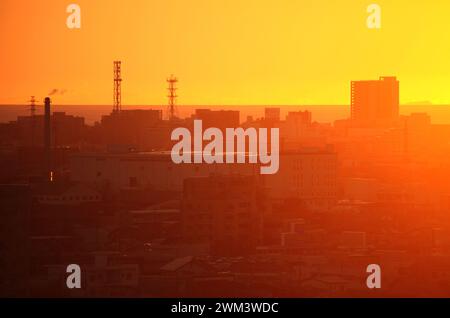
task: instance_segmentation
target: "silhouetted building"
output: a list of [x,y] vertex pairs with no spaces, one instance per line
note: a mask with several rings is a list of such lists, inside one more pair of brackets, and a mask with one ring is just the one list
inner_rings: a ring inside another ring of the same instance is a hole
[[337,153],[330,147],[322,149],[303,149],[298,151],[282,153],[280,155],[280,168],[277,174],[264,176],[265,184],[268,193],[272,198],[277,199],[296,198],[301,199],[304,205],[309,209],[313,211],[321,211],[330,209],[336,203],[337,193]]
[[224,130],[227,128],[232,128],[239,127],[240,121],[240,115],[239,111],[225,110],[196,109],[195,113],[193,116],[194,119],[202,120],[203,127],[206,128],[215,127]]
[[310,111],[296,111],[294,112],[288,112],[286,119],[280,126],[280,130],[281,146],[282,150],[297,150],[303,147],[315,146],[325,144],[324,139],[322,136],[321,130],[319,125],[315,126],[312,125],[312,115]]
[[35,190],[33,196],[37,203],[46,205],[59,206],[68,206],[81,205],[85,203],[96,203],[101,202],[102,198],[101,194],[94,189],[88,186],[71,182],[60,183],[58,182],[53,182],[51,183],[37,185]]
[[389,126],[393,125],[398,118],[399,114],[399,81],[394,77],[380,77],[380,80],[354,81],[351,82],[351,115],[354,125],[364,127]]
[[302,127],[307,127],[311,125],[312,121],[312,115],[310,111],[298,111],[296,112],[288,112],[288,116],[287,114],[286,119],[287,124],[301,128]]
[[[86,128],[84,118],[76,116],[68,115],[64,112],[53,112],[50,119],[51,125],[51,143],[53,147],[74,145],[82,141],[84,137]],[[44,138],[44,115],[37,115],[35,116],[19,116],[16,122],[11,122],[11,125],[15,125],[17,130],[17,136],[15,136],[18,140],[19,145],[30,147],[42,147]]]
[[280,114],[280,108],[265,108],[265,119],[266,121],[275,122],[279,122],[281,117]]
[[192,164],[176,164],[172,162],[170,150],[160,152],[142,152],[115,154],[108,153],[78,154],[73,155],[70,160],[70,167],[72,179],[83,183],[96,185],[102,187],[107,187],[114,191],[131,188],[164,191],[172,191],[181,192],[183,187],[183,182],[185,178],[200,176],[207,176],[212,173],[254,175],[259,173],[259,165],[250,163],[242,164],[204,164],[200,165]]
[[28,295],[28,290],[31,267],[30,264],[30,244],[29,244],[31,212],[31,194],[30,187],[26,185],[0,185],[0,204],[1,208],[0,223],[0,296],[5,297],[23,297]]
[[261,223],[265,198],[255,177],[239,176],[212,175],[208,177],[186,179],[184,183],[182,207],[182,219],[183,237],[186,242],[197,243],[205,243],[210,245],[211,253],[219,255],[234,255],[250,253],[261,239]]
[[146,130],[159,124],[162,120],[162,111],[149,109],[145,110],[135,109],[137,110],[122,110],[103,117],[101,121],[102,135],[102,139],[103,143],[109,145],[114,144],[125,145],[132,145],[136,147],[143,145],[146,141]]

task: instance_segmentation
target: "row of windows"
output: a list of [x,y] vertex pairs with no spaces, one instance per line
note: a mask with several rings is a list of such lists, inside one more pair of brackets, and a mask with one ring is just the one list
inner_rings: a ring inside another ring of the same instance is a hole
[[[247,202],[249,201],[245,202],[241,202],[234,204],[230,203],[225,206],[222,205],[223,208],[231,209],[238,208],[249,208],[252,206],[251,202]],[[217,208],[217,206],[212,204],[196,204],[188,203],[187,205],[186,203],[186,208],[191,209],[195,208],[200,209],[210,209]]]
[[337,195],[337,192],[319,192],[311,191],[307,192],[305,191],[301,193],[303,196],[320,197],[333,197]]
[[63,197],[57,196],[42,196],[38,197],[39,200],[44,201],[50,202],[59,201],[87,201],[100,200],[100,196],[96,195],[91,195],[93,196],[61,196]]

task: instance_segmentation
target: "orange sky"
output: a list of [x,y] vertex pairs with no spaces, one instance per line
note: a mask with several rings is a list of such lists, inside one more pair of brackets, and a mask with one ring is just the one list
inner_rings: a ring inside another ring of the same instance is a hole
[[112,104],[112,61],[120,58],[123,62],[123,104],[166,104],[165,78],[173,72],[180,79],[179,104],[347,104],[349,100],[349,81],[361,79],[375,79],[382,75],[395,75],[401,80],[401,102],[429,101],[436,103],[450,103],[450,42],[447,37],[450,32],[450,0],[420,1],[416,0],[376,1],[382,8],[382,30],[369,30],[366,26],[366,8],[372,1],[350,0],[133,0],[74,0],[82,9],[82,30],[71,30],[66,27],[66,8],[70,1],[52,0],[0,0],[1,78],[0,103],[25,103],[32,94],[40,99],[54,88],[67,90],[66,94],[53,97],[57,104]]

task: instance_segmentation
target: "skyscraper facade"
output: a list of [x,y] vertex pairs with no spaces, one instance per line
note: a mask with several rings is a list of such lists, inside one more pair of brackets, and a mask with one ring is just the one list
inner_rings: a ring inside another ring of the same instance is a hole
[[380,77],[380,80],[352,81],[351,86],[351,115],[353,123],[358,126],[365,127],[379,127],[392,126],[398,118],[399,114],[399,81],[394,77]]

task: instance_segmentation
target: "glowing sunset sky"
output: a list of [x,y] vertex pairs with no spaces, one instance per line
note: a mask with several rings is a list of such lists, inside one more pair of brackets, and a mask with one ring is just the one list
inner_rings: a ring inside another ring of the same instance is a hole
[[[401,99],[402,103],[428,100],[434,103],[450,103],[450,18],[450,1],[444,0],[423,1],[409,0],[384,1],[336,0],[157,0],[73,0],[81,6],[82,30],[71,30],[66,27],[66,8],[70,1],[50,0],[0,0],[0,64],[1,68],[0,103],[25,103],[31,94],[41,98],[54,88],[68,90],[65,94],[54,97],[59,104],[112,104],[112,60],[119,59],[123,61],[123,104],[166,104],[165,78],[173,72],[180,80],[180,104],[348,104],[350,80],[376,79],[381,75],[393,75],[399,78],[401,86]],[[373,1],[382,7],[382,30],[371,30],[366,27],[366,8]]]

